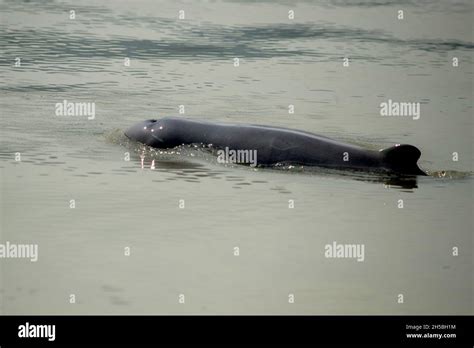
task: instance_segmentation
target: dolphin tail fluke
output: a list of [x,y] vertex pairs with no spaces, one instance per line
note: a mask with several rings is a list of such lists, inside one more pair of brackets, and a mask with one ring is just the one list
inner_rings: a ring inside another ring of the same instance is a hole
[[402,145],[397,145],[381,150],[382,155],[382,159],[385,165],[390,169],[401,174],[416,175],[428,175],[418,167],[417,162],[421,155],[420,150],[414,146],[405,144],[400,144]]

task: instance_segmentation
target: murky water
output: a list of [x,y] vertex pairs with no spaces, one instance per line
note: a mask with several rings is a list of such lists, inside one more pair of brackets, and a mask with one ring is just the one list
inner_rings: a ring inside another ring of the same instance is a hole
[[[472,85],[473,75],[472,2],[405,1],[400,4],[390,1],[253,2],[245,1],[115,1],[0,1],[1,219],[1,242],[39,244],[39,260],[0,258],[0,306],[2,314],[103,313],[165,314],[169,313],[418,314],[465,314],[473,312],[473,217]],[[376,149],[407,142],[422,149],[421,166],[433,175],[409,181],[369,174],[328,172],[303,168],[256,169],[220,164],[210,155],[196,149],[179,149],[162,153],[128,142],[121,133],[134,122],[153,117],[179,115],[179,106],[184,105],[184,117],[223,121],[274,125],[306,130]],[[389,100],[421,103],[421,119],[380,116],[380,103]],[[364,245],[364,260],[325,258],[325,246],[334,242]],[[55,115],[55,105],[64,102],[95,102],[95,117]],[[399,9],[404,11],[404,20],[397,19]],[[288,19],[288,11],[294,10],[295,19]],[[343,67],[343,58],[349,57],[349,66]],[[294,105],[294,114],[288,113],[288,105]],[[185,19],[177,18],[183,9]]]

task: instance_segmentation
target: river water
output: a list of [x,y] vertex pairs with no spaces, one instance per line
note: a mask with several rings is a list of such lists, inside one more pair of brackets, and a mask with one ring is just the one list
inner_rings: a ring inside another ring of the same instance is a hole
[[[83,1],[0,1],[1,222],[0,243],[38,244],[38,259],[0,258],[0,312],[6,314],[469,314],[473,314],[473,129],[472,116],[473,74],[472,1],[317,1]],[[301,129],[378,150],[401,142],[415,145],[423,152],[419,164],[431,175],[407,181],[367,174],[287,167],[270,169],[218,164],[214,158],[198,150],[185,148],[160,153],[129,142],[122,132],[137,121],[165,116],[177,116],[227,122],[253,123]],[[381,117],[380,104],[389,100],[421,103],[420,117]],[[95,103],[94,117],[56,115],[56,104],[65,102]],[[364,258],[326,258],[326,246],[334,243],[364,246]]]

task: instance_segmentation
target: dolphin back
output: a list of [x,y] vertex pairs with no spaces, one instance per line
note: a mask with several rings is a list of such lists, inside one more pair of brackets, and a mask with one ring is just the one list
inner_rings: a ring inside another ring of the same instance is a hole
[[387,167],[397,172],[405,174],[420,175],[428,175],[418,167],[417,162],[421,155],[421,151],[416,147],[412,145],[404,144],[396,145],[385,149],[381,151],[382,160]]

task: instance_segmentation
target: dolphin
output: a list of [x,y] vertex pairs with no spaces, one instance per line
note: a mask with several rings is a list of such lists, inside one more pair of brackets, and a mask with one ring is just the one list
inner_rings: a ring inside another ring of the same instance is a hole
[[401,175],[428,175],[418,167],[417,162],[421,155],[420,150],[413,145],[399,144],[377,151],[371,150],[305,131],[264,125],[222,123],[176,117],[167,117],[159,119],[150,119],[137,123],[125,131],[125,135],[132,140],[160,149],[168,149],[183,145],[203,145],[218,151],[225,150],[234,154],[252,150],[257,160],[258,166],[272,166],[282,164],[323,167],[332,169],[351,170],[376,171]]

